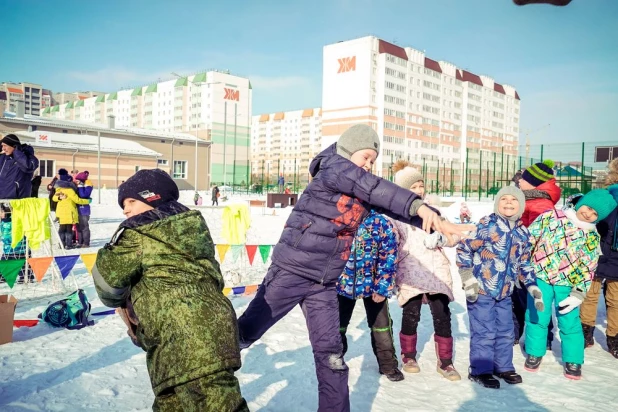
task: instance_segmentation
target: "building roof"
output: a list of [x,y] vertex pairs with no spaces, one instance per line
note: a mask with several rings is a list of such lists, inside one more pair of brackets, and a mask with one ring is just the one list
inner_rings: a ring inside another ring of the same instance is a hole
[[[151,129],[133,128],[120,128],[110,129],[107,125],[98,123],[89,123],[53,118],[44,118],[39,116],[29,115],[24,115],[24,118],[16,118],[0,117],[0,122],[9,122],[28,125],[38,125],[63,128],[77,128],[90,131],[99,131],[111,134],[115,134],[129,136],[136,136],[157,139],[165,138],[179,141],[196,142],[196,137],[190,134],[184,133],[164,132]],[[201,139],[197,140],[203,144],[209,144],[211,143]]]
[[401,47],[385,41],[383,40],[379,40],[379,54],[386,53],[395,56],[407,61],[408,57],[405,49]]
[[424,67],[440,73],[442,73],[442,70],[440,64],[436,61],[425,57],[424,63]]
[[24,93],[21,89],[9,87],[7,87],[8,92],[13,93],[23,94]]
[[506,94],[504,87],[501,84],[497,83],[494,82],[494,91],[498,92],[499,93],[507,95]]
[[[67,133],[47,132],[33,132],[22,131],[14,133],[24,142],[23,138],[32,139],[32,141],[25,141],[35,147],[59,149],[73,149],[81,151],[94,152],[98,152],[98,137],[95,135],[88,135]],[[105,137],[101,137],[101,153],[125,154],[138,156],[159,157],[163,155],[140,144],[130,140]],[[48,135],[51,141],[51,145],[43,144],[36,142],[37,135],[41,133]]]

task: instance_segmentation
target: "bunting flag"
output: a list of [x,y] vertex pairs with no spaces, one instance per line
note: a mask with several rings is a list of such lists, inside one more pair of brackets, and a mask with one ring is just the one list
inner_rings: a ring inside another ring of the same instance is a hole
[[37,257],[28,259],[28,263],[37,281],[40,283],[46,274],[53,259],[53,257]]
[[245,291],[244,294],[246,295],[250,295],[256,292],[258,288],[258,285],[249,285],[245,287]]
[[245,286],[241,286],[239,287],[234,287],[232,288],[234,296],[235,295],[240,295],[244,293],[245,291]]
[[16,259],[14,260],[0,260],[0,275],[5,279],[8,286],[12,289],[14,285],[20,271],[24,267],[25,259]]
[[238,259],[241,253],[244,248],[243,245],[231,245],[232,257],[232,262],[235,263]]
[[78,255],[71,255],[67,256],[59,256],[55,257],[55,261],[62,275],[62,279],[65,279],[71,271],[80,256]]
[[81,255],[81,258],[90,275],[92,275],[92,270],[94,266],[96,261],[97,255],[96,253],[91,253],[89,254],[85,254]]
[[216,246],[215,244],[218,253],[219,255],[220,263],[222,264],[224,260],[226,254],[230,246],[229,244],[217,244]]
[[245,245],[250,265],[253,265],[254,256],[255,256],[257,249],[257,245]]
[[228,296],[232,289],[230,288],[224,288],[222,292],[224,296]]
[[265,263],[266,263],[268,259],[270,253],[271,245],[259,245],[259,250],[264,264]]

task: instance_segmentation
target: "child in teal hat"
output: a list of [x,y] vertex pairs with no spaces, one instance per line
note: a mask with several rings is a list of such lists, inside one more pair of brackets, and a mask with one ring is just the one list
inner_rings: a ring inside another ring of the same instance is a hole
[[[607,189],[596,189],[583,196],[574,207],[567,206],[562,210],[554,209],[541,214],[529,227],[532,250],[532,265],[537,278],[537,285],[542,292],[544,304],[547,309],[553,304],[556,309],[556,315],[560,332],[565,377],[576,380],[581,379],[581,369],[584,359],[584,338],[579,310],[594,277],[598,262],[600,237],[596,230],[595,223],[604,219],[618,206],[617,201]],[[529,297],[526,313],[526,326],[525,349],[528,355],[525,364],[525,370],[536,373],[546,352],[546,341],[551,314],[551,310],[537,311]]]

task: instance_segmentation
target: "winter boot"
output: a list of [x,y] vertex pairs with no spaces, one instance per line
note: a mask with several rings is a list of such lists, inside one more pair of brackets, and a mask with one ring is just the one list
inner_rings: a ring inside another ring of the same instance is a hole
[[564,366],[564,376],[569,379],[576,380],[580,380],[581,378],[581,364],[570,363],[566,362]]
[[607,336],[606,337],[607,341],[608,351],[612,356],[618,359],[618,335],[613,337]]
[[585,325],[587,324],[582,324],[585,342],[585,348],[588,348],[594,345],[594,334],[595,326]]
[[500,389],[500,382],[491,374],[487,374],[475,375],[469,374],[468,376],[469,380],[476,382],[480,384],[486,388],[496,389]]
[[437,372],[450,381],[456,381],[461,380],[461,377],[454,367],[452,360],[453,352],[453,337],[443,337],[436,335],[434,335],[436,353],[438,357]]
[[419,373],[420,369],[415,359],[416,355],[417,334],[411,335],[406,335],[400,332],[400,345],[402,353],[403,371],[407,373]]
[[503,379],[506,383],[511,384],[518,384],[523,382],[522,377],[514,371],[506,371],[508,372],[495,373],[493,374],[499,378]]
[[380,372],[380,374],[384,375],[391,381],[395,382],[404,380],[404,376],[402,372],[397,368],[394,369],[394,370],[386,372]]
[[538,357],[530,355],[528,355],[526,360],[525,363],[524,368],[526,371],[533,372],[538,372],[540,365],[542,361],[542,357]]

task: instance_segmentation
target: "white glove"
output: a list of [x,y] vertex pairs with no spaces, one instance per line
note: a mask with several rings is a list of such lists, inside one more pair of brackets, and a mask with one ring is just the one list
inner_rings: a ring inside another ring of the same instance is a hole
[[460,269],[460,274],[465,295],[468,302],[472,303],[476,302],[478,298],[478,294],[480,287],[478,281],[474,276],[470,269]]
[[559,303],[559,313],[564,315],[570,312],[581,305],[584,299],[581,296],[581,292],[577,291],[577,293],[572,292],[569,296],[560,302]]
[[[543,312],[545,308],[544,303],[542,297],[543,297],[542,292],[536,285],[532,285],[527,288],[528,293],[534,298],[534,305],[537,311]],[[517,282],[519,282],[518,279]]]

